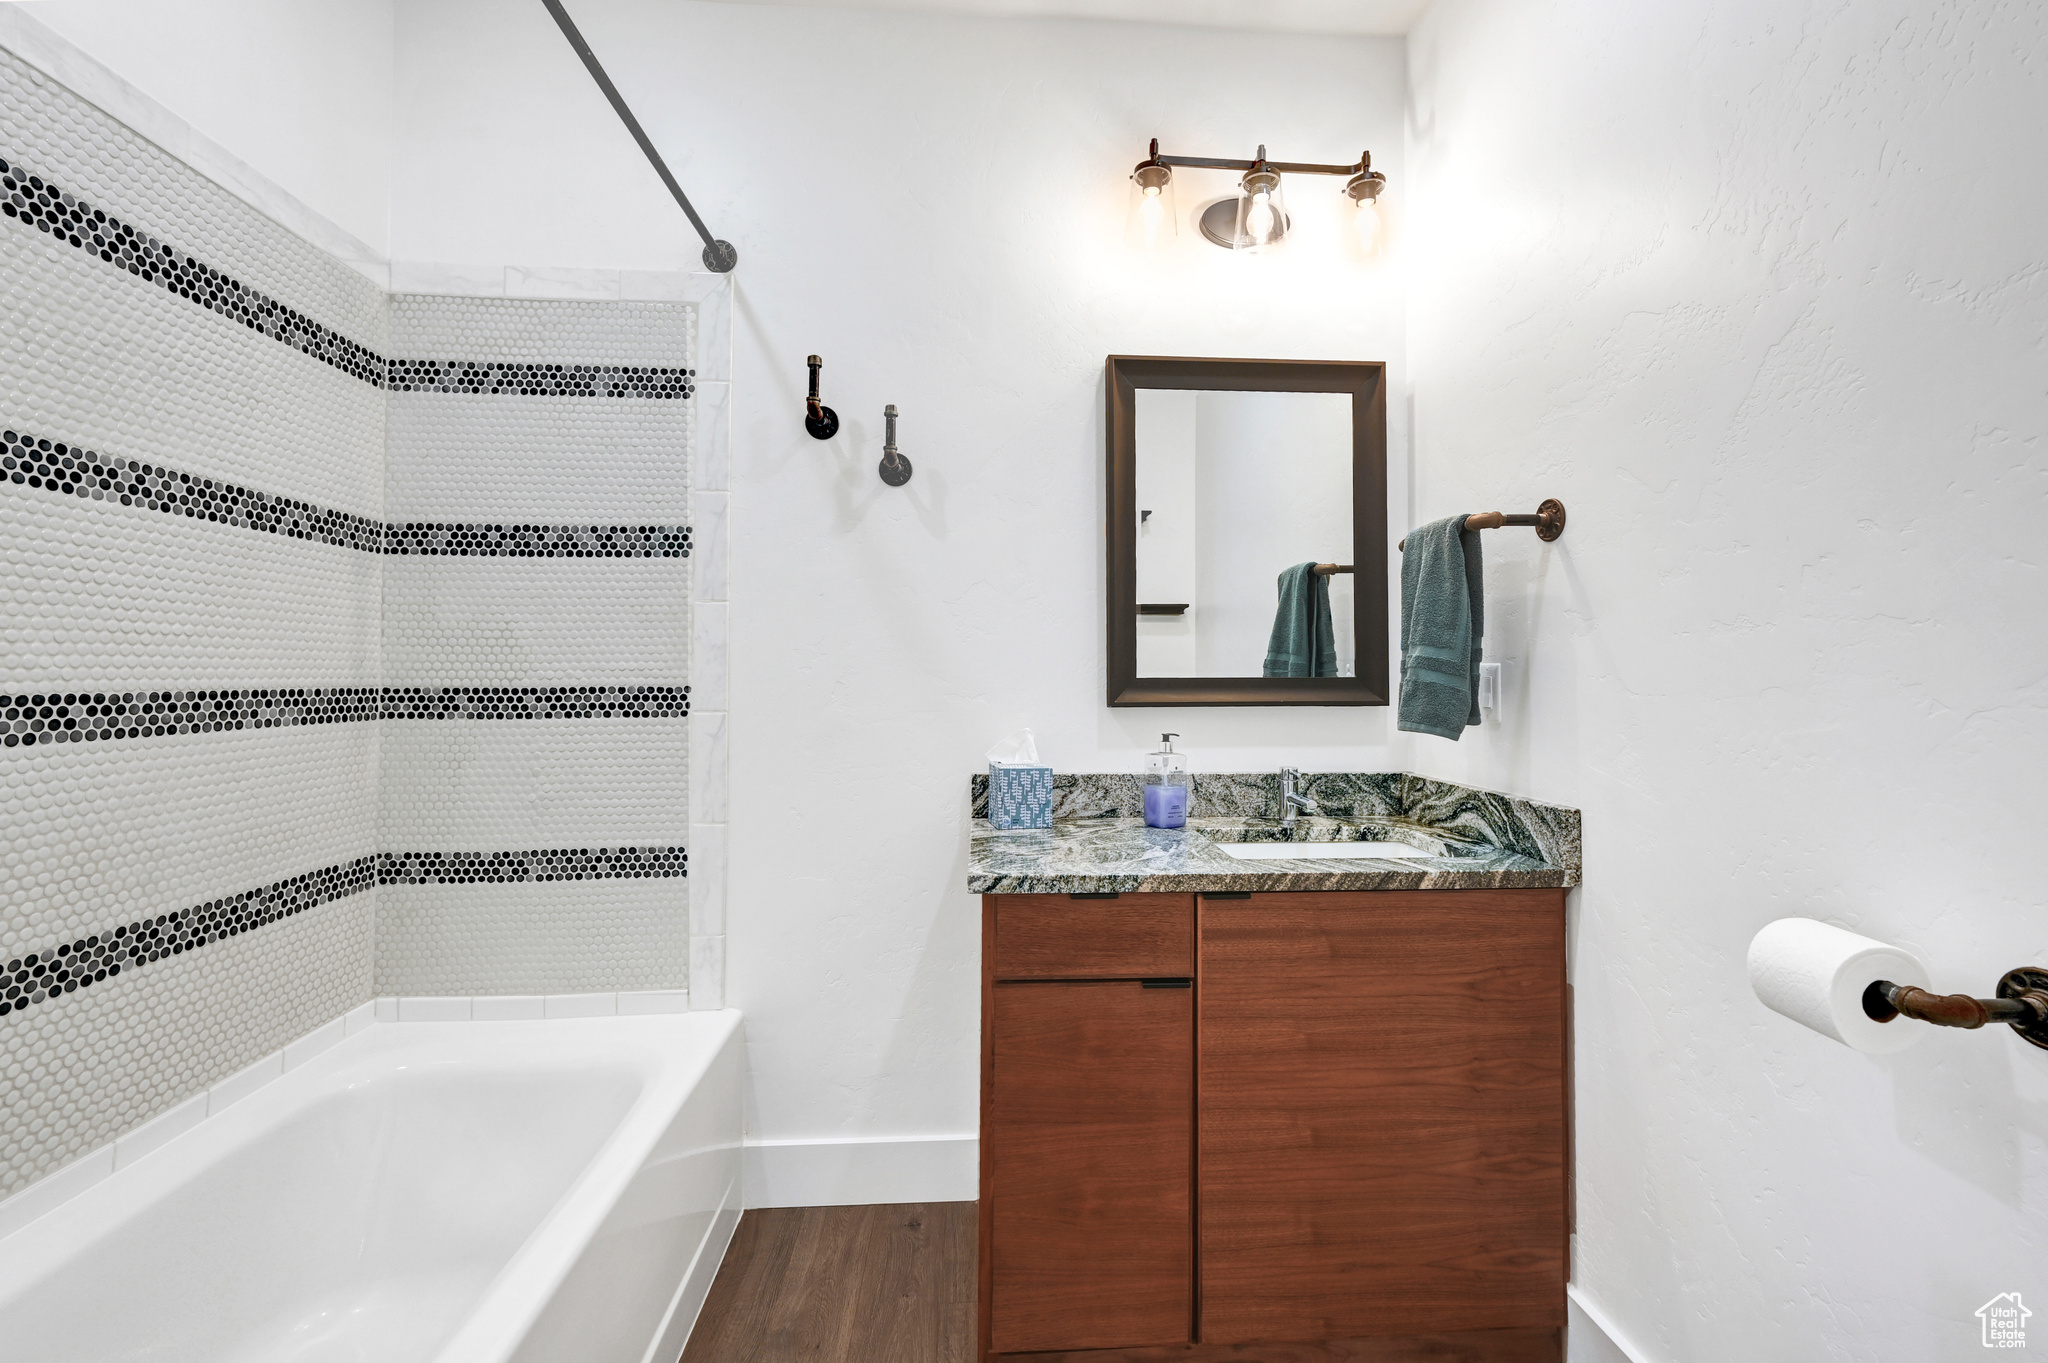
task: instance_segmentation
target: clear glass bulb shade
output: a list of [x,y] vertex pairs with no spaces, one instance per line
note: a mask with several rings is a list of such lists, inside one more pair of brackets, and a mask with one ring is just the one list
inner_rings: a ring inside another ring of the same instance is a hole
[[1167,168],[1142,165],[1132,175],[1127,210],[1125,236],[1126,243],[1136,249],[1147,250],[1157,248],[1171,242],[1178,233],[1178,221],[1172,177]]
[[1245,177],[1239,191],[1235,250],[1257,252],[1273,248],[1281,242],[1291,225],[1285,206],[1278,174],[1254,172]]
[[1354,237],[1357,247],[1368,255],[1377,251],[1382,221],[1376,202],[1370,198],[1362,198],[1356,201],[1353,228]]

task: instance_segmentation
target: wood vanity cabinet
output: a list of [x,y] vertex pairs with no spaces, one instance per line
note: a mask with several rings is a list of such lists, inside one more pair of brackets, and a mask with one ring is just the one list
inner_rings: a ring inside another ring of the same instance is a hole
[[980,1341],[982,1363],[1025,1355],[1044,1363],[1152,1363],[1232,1359],[1247,1363],[1529,1363],[1561,1361],[1568,1251],[1568,1058],[1563,889],[1214,894],[984,895],[983,1117],[981,1130]]

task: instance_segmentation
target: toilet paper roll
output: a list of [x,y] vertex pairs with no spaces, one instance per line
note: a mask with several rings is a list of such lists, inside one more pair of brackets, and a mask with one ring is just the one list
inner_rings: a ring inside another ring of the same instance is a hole
[[1867,1016],[1861,1002],[1870,982],[1881,979],[1926,988],[1931,977],[1924,963],[1907,951],[1816,920],[1789,917],[1769,924],[1755,936],[1748,951],[1748,969],[1755,994],[1767,1007],[1826,1036],[1867,1054],[1895,1053],[1919,1040],[1929,1028],[1908,1018],[1881,1024]]

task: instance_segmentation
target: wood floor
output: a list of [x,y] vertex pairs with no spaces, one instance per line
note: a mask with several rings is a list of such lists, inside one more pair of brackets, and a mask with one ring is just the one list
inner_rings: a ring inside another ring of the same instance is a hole
[[946,1203],[748,1210],[744,1214],[682,1358],[687,1363],[972,1363],[975,1339],[976,1203]]

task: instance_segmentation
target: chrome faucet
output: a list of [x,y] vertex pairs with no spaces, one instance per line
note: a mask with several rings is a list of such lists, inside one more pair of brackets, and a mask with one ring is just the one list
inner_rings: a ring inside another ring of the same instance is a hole
[[1317,814],[1319,807],[1315,800],[1296,790],[1296,783],[1300,780],[1301,772],[1293,768],[1282,768],[1279,773],[1280,783],[1280,827],[1290,829],[1296,826],[1298,815],[1302,813]]

